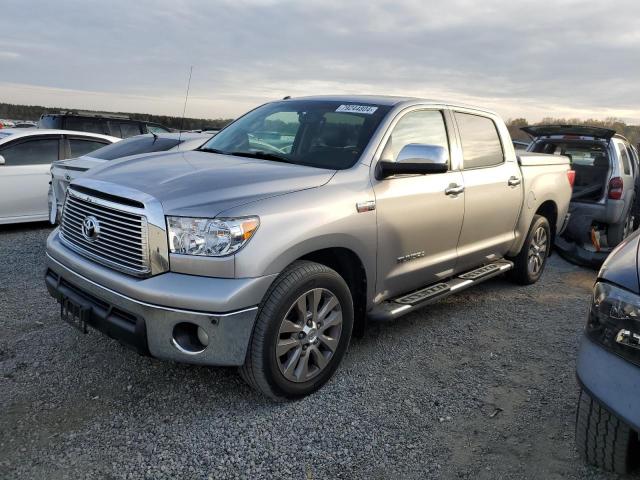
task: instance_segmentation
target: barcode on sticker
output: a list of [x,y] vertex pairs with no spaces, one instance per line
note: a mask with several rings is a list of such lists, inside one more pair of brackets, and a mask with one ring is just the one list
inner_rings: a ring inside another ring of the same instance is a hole
[[343,105],[345,104],[339,106],[336,110],[336,112],[357,113],[365,114],[370,115],[376,111],[378,107],[373,106],[359,105]]

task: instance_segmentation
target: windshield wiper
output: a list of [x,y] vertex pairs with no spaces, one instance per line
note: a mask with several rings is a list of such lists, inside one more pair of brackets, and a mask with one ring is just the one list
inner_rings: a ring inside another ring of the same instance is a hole
[[236,152],[228,152],[229,155],[250,157],[251,158],[255,158],[276,161],[286,163],[296,163],[284,156],[269,152],[261,151],[254,151],[248,152],[238,151]]
[[224,151],[212,148],[199,148],[195,150],[211,153],[222,154],[227,154],[227,152],[224,152]]

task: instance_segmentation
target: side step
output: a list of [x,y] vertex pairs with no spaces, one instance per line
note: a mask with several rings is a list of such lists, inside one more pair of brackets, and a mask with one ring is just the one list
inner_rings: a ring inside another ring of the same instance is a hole
[[513,263],[506,260],[499,260],[449,279],[445,282],[440,282],[399,297],[386,301],[375,307],[369,314],[370,319],[376,321],[390,321],[424,306],[449,296],[454,293],[465,289],[501,274],[513,268]]

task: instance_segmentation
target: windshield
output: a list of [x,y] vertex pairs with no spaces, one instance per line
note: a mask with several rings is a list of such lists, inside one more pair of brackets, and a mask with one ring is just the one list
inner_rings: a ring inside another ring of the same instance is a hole
[[127,156],[145,153],[164,151],[171,149],[179,143],[177,138],[167,138],[159,137],[155,138],[151,135],[141,135],[114,143],[96,150],[86,155],[94,158],[106,160],[111,160]]
[[234,154],[330,169],[346,169],[354,165],[359,158],[381,120],[391,107],[387,106],[331,101],[307,100],[288,100],[264,105],[248,113],[224,129],[203,146],[201,150],[211,150],[218,153]]

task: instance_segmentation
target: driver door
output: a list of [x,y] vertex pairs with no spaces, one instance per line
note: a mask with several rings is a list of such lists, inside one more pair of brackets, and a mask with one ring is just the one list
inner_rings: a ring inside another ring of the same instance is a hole
[[420,109],[408,112],[397,121],[385,145],[380,160],[395,161],[402,148],[409,144],[425,144],[441,146],[449,153],[449,171],[445,173],[421,175],[396,175],[380,180],[374,180],[378,226],[377,290],[387,299],[410,291],[453,275],[457,257],[457,246],[464,216],[464,201],[463,180],[461,172],[451,168],[451,147],[454,143],[453,137],[448,134],[443,111],[437,110]]

